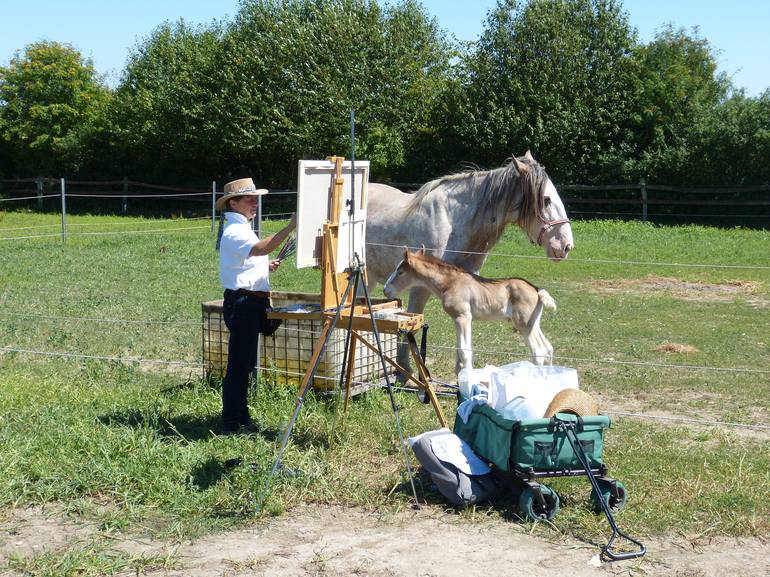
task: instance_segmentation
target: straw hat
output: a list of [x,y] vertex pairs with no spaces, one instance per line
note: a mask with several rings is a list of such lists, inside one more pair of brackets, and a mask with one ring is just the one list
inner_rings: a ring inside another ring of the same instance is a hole
[[545,413],[543,418],[549,418],[559,412],[564,413],[570,413],[581,417],[598,415],[598,403],[588,394],[578,389],[570,388],[562,390],[554,396]]
[[251,178],[244,178],[228,182],[224,187],[224,195],[218,199],[215,204],[216,209],[220,211],[226,210],[228,200],[235,197],[242,196],[257,196],[269,193],[267,189],[257,189]]

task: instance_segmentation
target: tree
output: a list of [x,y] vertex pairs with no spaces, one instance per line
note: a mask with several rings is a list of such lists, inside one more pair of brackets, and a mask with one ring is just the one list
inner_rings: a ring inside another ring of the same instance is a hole
[[76,173],[87,158],[87,150],[83,145],[84,140],[95,131],[101,130],[99,120],[110,97],[109,90],[103,85],[95,72],[91,61],[83,59],[78,51],[69,45],[46,41],[41,41],[27,46],[22,54],[17,53],[6,67],[0,67],[0,138],[4,141],[8,156],[5,171],[19,175],[60,175]]
[[634,55],[638,63],[640,82],[635,108],[633,132],[636,142],[636,157],[640,159],[634,170],[641,176],[648,176],[652,181],[685,184],[695,176],[687,171],[688,159],[692,153],[691,144],[695,127],[702,125],[711,114],[725,99],[731,87],[727,75],[717,73],[716,54],[707,40],[699,37],[697,27],[690,36],[685,30],[667,26],[648,44],[637,47]]
[[449,132],[465,159],[487,165],[530,148],[558,180],[588,182],[604,179],[617,172],[628,147],[627,128],[636,85],[635,64],[631,56],[636,36],[616,0],[534,0],[524,3],[513,0],[499,0],[497,6],[489,13],[484,31],[477,45],[460,66],[455,95],[449,97]]
[[372,161],[372,172],[379,178],[394,176],[411,162],[411,150],[427,129],[431,101],[448,68],[449,53],[436,25],[419,4],[411,0],[383,8],[373,1],[363,0],[254,0],[242,3],[237,19],[226,35],[220,77],[221,93],[215,104],[225,127],[222,140],[231,157],[243,166],[250,166],[262,182],[288,183],[296,177],[296,158],[323,157],[329,154],[349,154],[349,110],[356,110],[358,156]]
[[219,65],[222,30],[216,23],[208,27],[193,28],[181,21],[175,23],[163,23],[133,51],[117,89],[111,116],[115,131],[113,145],[124,171],[158,180],[192,180],[196,178],[211,178],[222,159],[220,141],[219,117],[211,105],[220,88],[216,83],[216,69]]
[[687,176],[688,184],[709,186],[770,184],[770,88],[757,98],[748,98],[742,93],[737,93],[715,107],[695,125],[689,143],[689,154],[683,170]]

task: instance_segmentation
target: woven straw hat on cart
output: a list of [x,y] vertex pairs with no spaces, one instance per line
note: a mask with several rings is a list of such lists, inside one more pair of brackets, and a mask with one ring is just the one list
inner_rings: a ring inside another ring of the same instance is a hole
[[578,389],[570,388],[562,390],[554,396],[551,402],[545,412],[544,418],[549,418],[559,412],[573,414],[582,417],[598,415],[598,403],[587,393]]

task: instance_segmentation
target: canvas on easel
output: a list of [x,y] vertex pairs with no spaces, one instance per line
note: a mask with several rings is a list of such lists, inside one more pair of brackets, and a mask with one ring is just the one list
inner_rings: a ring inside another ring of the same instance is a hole
[[323,229],[325,223],[332,221],[340,224],[337,237],[335,273],[343,273],[353,265],[351,261],[354,251],[358,256],[361,262],[365,263],[365,237],[366,203],[369,173],[369,161],[355,161],[355,180],[352,192],[355,204],[352,216],[348,203],[351,196],[351,170],[352,164],[349,160],[342,163],[342,177],[345,183],[343,190],[343,200],[336,215],[330,214],[330,188],[335,170],[335,162],[328,160],[300,160],[298,170],[297,250],[296,263],[297,268],[321,266]]

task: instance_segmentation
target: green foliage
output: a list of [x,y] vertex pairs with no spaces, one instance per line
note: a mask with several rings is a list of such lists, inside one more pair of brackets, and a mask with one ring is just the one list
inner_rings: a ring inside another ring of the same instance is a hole
[[558,180],[590,182],[607,178],[607,166],[619,161],[625,152],[626,124],[635,87],[634,64],[630,56],[634,35],[618,2],[611,0],[573,0],[565,1],[539,0],[523,3],[512,0],[501,0],[488,17],[487,24],[476,49],[459,72],[464,76],[459,85],[467,91],[455,96],[450,107],[456,118],[449,130],[456,129],[456,143],[468,143],[460,150],[464,158],[488,165],[514,153],[521,154],[529,147]]
[[41,41],[27,46],[22,54],[15,54],[8,66],[0,68],[0,138],[5,144],[10,156],[3,155],[4,173],[28,176],[32,175],[61,176],[77,172],[82,164],[87,161],[84,144],[93,134],[101,129],[101,116],[111,94],[101,83],[90,61],[84,61],[79,53],[71,46],[55,42]]
[[717,73],[716,55],[707,40],[700,38],[696,29],[691,37],[683,29],[675,30],[669,26],[663,29],[650,44],[638,47],[634,54],[639,62],[640,85],[634,111],[633,135],[636,142],[636,155],[641,159],[634,171],[640,176],[648,176],[650,181],[675,184],[691,182],[688,172],[695,128],[708,120],[710,114],[726,97],[729,87],[727,75]]
[[691,33],[666,26],[649,44],[639,43],[620,0],[498,0],[477,43],[460,44],[448,38],[418,0],[387,3],[376,0],[244,0],[234,20],[193,28],[183,22],[164,23],[134,47],[115,95],[101,85],[90,63],[69,46],[50,42],[32,44],[0,71],[0,175],[118,177],[179,183],[225,181],[248,174],[270,188],[294,186],[297,159],[349,154],[349,112],[356,110],[357,157],[371,160],[373,180],[422,182],[470,163],[493,168],[512,154],[531,149],[557,183],[636,183],[642,176],[652,183],[691,185],[768,183],[768,95],[750,99],[732,90],[728,77],[717,72],[717,50],[694,29]]
[[757,98],[749,98],[741,94],[735,94],[709,112],[695,126],[686,173],[682,178],[694,184],[709,185],[725,185],[770,183],[770,98],[770,89]]
[[349,110],[356,110],[358,157],[370,159],[373,171],[380,178],[390,176],[404,166],[413,140],[425,126],[430,100],[446,71],[448,55],[435,23],[416,2],[408,1],[381,8],[376,2],[361,0],[327,2],[318,0],[245,2],[224,40],[221,85],[229,88],[222,91],[220,104],[223,142],[231,157],[251,167],[262,183],[285,182],[295,179],[296,159],[349,153]]
[[196,177],[212,178],[222,161],[220,118],[211,104],[219,88],[216,83],[216,71],[219,66],[219,48],[222,34],[218,25],[194,30],[181,21],[175,24],[163,23],[132,53],[118,89],[111,115],[115,127],[114,144],[123,174],[141,174],[143,178],[178,181],[181,177],[188,182]]

